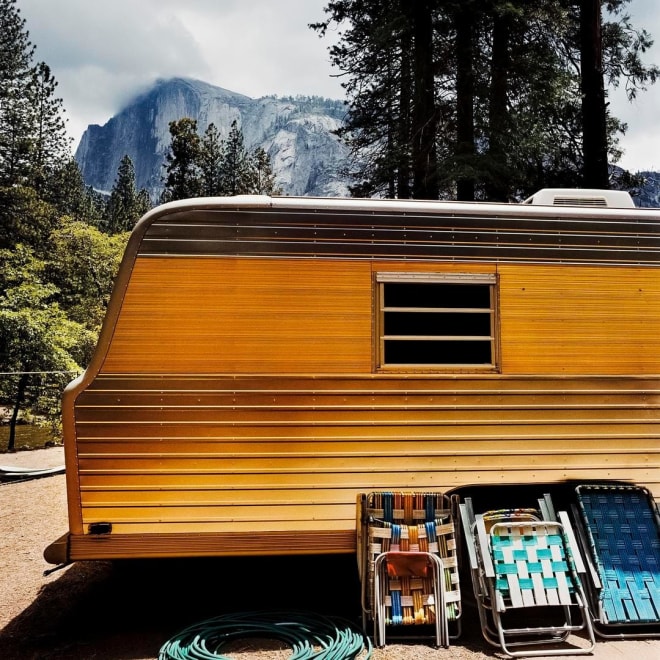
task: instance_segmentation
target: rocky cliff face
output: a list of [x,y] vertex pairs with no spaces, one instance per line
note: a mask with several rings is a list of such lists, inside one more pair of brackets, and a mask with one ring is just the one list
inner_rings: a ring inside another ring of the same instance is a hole
[[636,173],[643,178],[644,182],[639,188],[633,191],[632,195],[636,205],[643,207],[660,207],[660,172],[643,171]]
[[99,190],[109,191],[114,184],[120,160],[127,153],[133,161],[138,188],[147,188],[155,201],[162,190],[165,156],[170,143],[169,122],[189,116],[197,120],[201,134],[211,122],[215,124],[223,137],[227,135],[232,122],[236,120],[243,133],[246,147],[250,150],[260,146],[269,154],[279,187],[285,195],[340,196],[348,194],[348,180],[341,174],[347,163],[348,154],[346,148],[332,132],[341,126],[345,110],[342,102],[312,97],[289,99],[270,97],[255,99],[195,80],[177,78],[158,82],[148,91],[137,98],[103,126],[90,125],[83,135],[75,156],[87,184]]

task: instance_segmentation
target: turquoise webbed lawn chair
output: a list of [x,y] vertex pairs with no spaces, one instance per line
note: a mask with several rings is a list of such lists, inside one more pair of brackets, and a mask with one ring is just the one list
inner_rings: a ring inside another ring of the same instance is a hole
[[577,503],[574,516],[579,523],[579,534],[590,569],[589,592],[595,631],[602,638],[660,637],[660,519],[655,501],[647,489],[633,485],[588,484],[576,487]]
[[[595,643],[591,620],[579,573],[585,571],[567,515],[563,511],[558,514],[559,521],[541,519],[555,515],[548,498],[544,498],[538,511],[522,509],[472,514],[470,501],[460,506],[473,570],[473,584],[484,637],[490,643],[501,648],[510,657],[592,653]],[[579,631],[586,631],[587,647],[575,644],[569,637]]]

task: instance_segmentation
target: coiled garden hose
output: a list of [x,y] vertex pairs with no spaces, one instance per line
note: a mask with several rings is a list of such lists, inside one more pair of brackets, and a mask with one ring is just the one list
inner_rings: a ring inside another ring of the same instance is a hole
[[159,660],[232,660],[229,656],[222,655],[222,651],[229,643],[242,638],[255,638],[276,639],[289,645],[292,651],[288,660],[371,660],[373,649],[371,642],[359,629],[350,622],[340,618],[302,612],[247,612],[222,615],[190,626],[166,642],[159,651]]

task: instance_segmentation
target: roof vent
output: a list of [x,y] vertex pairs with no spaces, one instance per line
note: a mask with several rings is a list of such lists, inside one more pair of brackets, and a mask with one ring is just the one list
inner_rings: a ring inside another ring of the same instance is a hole
[[627,191],[588,189],[542,189],[524,201],[524,204],[556,206],[575,206],[597,208],[634,208],[634,202]]

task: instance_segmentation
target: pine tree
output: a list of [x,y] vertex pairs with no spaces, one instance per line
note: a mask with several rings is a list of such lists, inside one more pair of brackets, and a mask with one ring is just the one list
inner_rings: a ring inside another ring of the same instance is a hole
[[217,196],[223,194],[222,189],[222,183],[221,170],[223,158],[223,143],[218,130],[215,124],[211,123],[207,128],[202,138],[200,152],[200,166],[202,181],[202,195],[207,196]]
[[0,0],[0,185],[28,185],[40,190],[44,188],[47,179],[59,164],[70,158],[70,141],[67,136],[61,99],[55,97],[56,82],[48,66],[43,62],[33,65],[34,46],[29,42],[29,34],[14,0]]
[[412,3],[404,3],[409,12],[408,17],[411,28],[413,51],[412,73],[414,82],[413,89],[411,115],[411,158],[413,181],[411,197],[421,199],[437,199],[439,194],[436,136],[438,125],[434,79],[433,26],[433,0],[418,0]]
[[337,132],[351,149],[352,163],[350,174],[357,182],[351,188],[351,194],[358,196],[382,195],[388,197],[409,197],[412,193],[412,127],[411,123],[414,88],[413,64],[412,60],[413,40],[410,23],[406,17],[410,9],[408,0],[364,1],[341,0],[327,4],[325,11],[330,18],[310,26],[323,37],[332,24],[342,25],[341,40],[329,49],[332,63],[345,74],[342,82],[348,101],[349,112],[344,127]]
[[106,203],[102,195],[86,185],[79,167],[74,158],[70,159],[56,167],[49,179],[46,187],[41,196],[55,207],[59,213],[80,219],[91,225],[100,225]]
[[253,171],[253,177],[254,185],[251,191],[256,194],[268,195],[270,196],[282,194],[278,187],[277,187],[269,156],[263,148],[259,147],[253,151],[251,158],[251,167]]
[[[629,100],[633,100],[639,90],[645,90],[648,84],[653,84],[660,73],[660,69],[655,65],[647,66],[642,63],[641,56],[653,43],[648,32],[633,28],[629,15],[622,10],[631,0],[610,0],[600,3],[595,0],[580,0],[580,50],[583,133],[583,186],[588,187],[608,187],[609,179],[608,156],[615,161],[620,154],[616,135],[624,133],[627,127],[609,114],[606,84],[616,87],[623,81]],[[602,6],[607,7],[607,16],[616,19],[611,21],[604,20]]]
[[134,165],[129,155],[124,155],[119,165],[116,179],[105,209],[103,217],[103,227],[107,233],[114,234],[132,230],[139,218],[151,207],[145,190],[138,193],[136,186]]
[[43,190],[47,180],[61,164],[67,162],[70,156],[70,140],[67,135],[62,100],[54,96],[57,84],[48,66],[41,61],[33,70],[31,83],[28,91],[31,106],[34,112],[30,164],[30,184],[38,190]]
[[20,11],[16,6],[16,0],[0,0],[0,185],[15,185],[24,182],[27,171],[27,161],[30,148],[31,124],[31,110],[26,98],[32,76],[32,60],[35,48],[29,40],[29,34],[25,28],[25,20],[21,18]]
[[247,151],[244,145],[244,138],[242,132],[239,128],[236,119],[231,125],[227,139],[224,143],[220,173],[220,188],[223,195],[231,196],[251,193],[254,189],[254,174]]
[[473,1],[455,3],[452,14],[455,32],[456,54],[456,141],[455,145],[456,195],[457,199],[463,201],[473,201],[475,197],[475,158],[476,152],[475,119],[474,115],[476,90],[475,71],[476,60],[475,17],[476,6]]
[[166,172],[165,185],[161,200],[163,202],[198,197],[202,194],[202,178],[200,170],[201,141],[197,131],[197,121],[186,117],[179,120],[170,122],[169,129],[172,138],[169,151],[166,157]]
[[167,176],[165,189],[160,201],[167,201],[202,196],[231,196],[245,194],[278,194],[269,156],[261,147],[250,153],[245,147],[243,134],[235,119],[232,123],[226,140],[221,139],[220,133],[214,123],[208,125],[201,139],[198,134],[196,121],[188,118],[170,123],[172,140],[167,160]]

